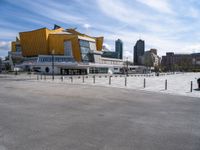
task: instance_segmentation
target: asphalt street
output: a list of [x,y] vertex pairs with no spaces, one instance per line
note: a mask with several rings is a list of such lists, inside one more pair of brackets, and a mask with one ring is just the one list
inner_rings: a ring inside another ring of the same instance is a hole
[[178,96],[126,89],[93,86],[87,85],[74,85],[66,84],[37,82],[0,78],[0,150],[200,150],[200,99],[182,96]]

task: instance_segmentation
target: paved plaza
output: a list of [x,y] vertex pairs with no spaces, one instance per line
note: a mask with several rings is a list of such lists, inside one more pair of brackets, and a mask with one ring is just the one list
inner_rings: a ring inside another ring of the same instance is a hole
[[[169,94],[146,91],[127,88],[120,88],[101,86],[90,86],[94,84],[67,84],[68,80],[64,81],[66,84],[59,82],[53,82],[7,78],[1,76],[0,81],[0,150],[84,150],[200,150],[200,101],[199,97],[178,96]],[[141,86],[138,80],[138,87]]]
[[[130,89],[138,90],[155,92],[160,93],[174,95],[178,95],[194,97],[200,97],[200,91],[198,90],[197,79],[200,78],[200,73],[174,73],[176,74],[170,73],[160,74],[160,76],[155,76],[154,74],[146,75],[130,75],[127,78],[123,75],[95,75],[95,79],[94,80],[93,75],[85,76],[55,76],[55,80],[53,82],[51,76],[38,75],[30,75],[24,74],[16,76],[12,75],[8,76],[8,78],[20,79],[24,79],[29,80],[33,82],[47,82],[54,83],[69,84],[88,85],[95,86],[112,87]],[[145,88],[144,85],[144,81],[145,83]],[[192,83],[192,88],[191,85],[191,81]]]

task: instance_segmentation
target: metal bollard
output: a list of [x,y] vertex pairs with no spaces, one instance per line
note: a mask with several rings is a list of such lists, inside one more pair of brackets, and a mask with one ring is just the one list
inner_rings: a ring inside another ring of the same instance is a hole
[[93,77],[93,82],[95,85],[95,74]]
[[167,90],[167,78],[165,81],[165,90]]
[[46,73],[44,76],[44,80],[46,80]]
[[145,89],[146,87],[146,79],[144,77],[144,85],[143,85]]
[[37,73],[37,80],[39,80],[39,75]]
[[42,81],[42,74],[40,74],[40,78]]
[[61,78],[61,82],[63,82],[64,77],[62,75]]
[[125,76],[125,86],[127,86],[127,76]]
[[191,85],[190,92],[193,92],[193,81],[191,81]]
[[71,77],[71,83],[73,83],[73,77]]
[[85,82],[84,79],[85,81],[84,77],[83,75],[82,80],[83,84]]
[[111,85],[111,76],[109,76],[109,85]]

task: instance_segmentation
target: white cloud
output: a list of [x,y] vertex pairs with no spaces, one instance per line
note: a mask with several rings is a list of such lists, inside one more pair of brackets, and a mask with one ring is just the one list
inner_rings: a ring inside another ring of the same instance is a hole
[[112,49],[110,45],[104,42],[103,47],[104,45],[105,49],[109,50],[110,52],[111,50]]
[[174,13],[171,8],[169,1],[170,0],[137,0],[137,1],[146,5],[160,12],[164,13],[168,13],[172,14]]
[[10,46],[11,48],[10,43],[11,42],[4,41],[0,41],[0,50],[5,50],[6,51],[10,50]]
[[199,18],[200,14],[199,10],[193,7],[190,7],[188,10],[187,14],[189,17],[198,18]]
[[[120,30],[117,30],[118,27],[113,26],[109,27],[112,28],[112,32],[105,34],[105,40],[114,40],[118,38],[123,40],[125,45],[124,52],[125,56],[130,54],[130,60],[133,54],[133,47],[136,41],[140,37],[146,41],[146,50],[153,48],[157,48],[159,55],[164,55],[168,51],[173,51],[176,53],[190,53],[192,49],[191,45],[194,45],[200,41],[198,34],[198,28],[200,24],[199,22],[187,22],[183,17],[185,12],[187,12],[190,14],[190,18],[199,16],[198,10],[191,6],[188,12],[186,8],[185,8],[180,11],[173,12],[174,6],[176,6],[177,1],[167,0],[145,0],[137,1],[159,12],[158,13],[142,8],[138,8],[133,5],[128,4],[124,1],[120,0],[108,0],[110,1],[102,0],[98,0],[99,7],[104,14],[108,17],[113,18],[122,23],[122,24],[126,24],[129,28],[124,28]],[[181,3],[183,1],[179,1],[180,5],[186,5]],[[198,49],[196,52],[200,52]],[[193,34],[193,36],[190,35]]]
[[[20,5],[20,7],[22,7],[26,9],[28,8],[32,8],[30,10],[34,13],[50,19],[56,21],[58,21],[64,23],[73,23],[82,24],[85,20],[84,18],[76,16],[77,15],[72,14],[73,12],[74,11],[69,11],[70,7],[65,5],[63,5],[60,3],[59,3],[56,1],[49,0],[47,4],[45,1],[42,1],[36,0],[32,1],[22,0],[21,3],[15,2],[17,1],[10,0],[10,2],[16,5]],[[24,3],[23,4],[23,5],[20,4]],[[33,20],[35,21],[34,18]]]
[[91,28],[91,25],[87,23],[86,23],[82,26],[87,29]]

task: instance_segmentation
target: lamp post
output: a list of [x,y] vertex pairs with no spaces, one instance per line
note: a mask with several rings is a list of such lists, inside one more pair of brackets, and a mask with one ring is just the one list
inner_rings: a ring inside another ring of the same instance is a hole
[[54,80],[54,50],[52,50],[52,80]]
[[128,57],[126,57],[126,69],[127,67],[126,71],[127,77],[128,75],[128,69],[129,71],[128,64]]

